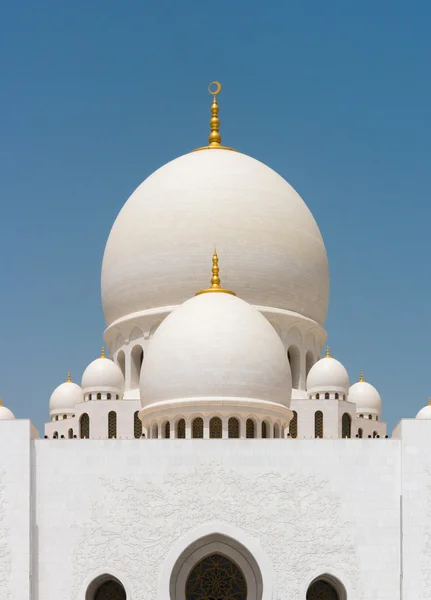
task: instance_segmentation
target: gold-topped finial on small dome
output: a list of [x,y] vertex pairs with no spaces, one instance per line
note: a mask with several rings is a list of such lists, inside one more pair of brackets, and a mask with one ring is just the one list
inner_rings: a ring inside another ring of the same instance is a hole
[[360,375],[359,382],[365,382],[364,375],[363,377],[363,373],[361,370]]
[[221,92],[222,88],[221,83],[217,81],[212,81],[208,87],[208,92],[214,97],[211,106],[210,133],[208,137],[208,145],[203,147],[197,148],[193,151],[209,149],[214,149],[235,150],[232,148],[221,145],[220,120],[218,116],[219,110],[219,106],[217,102],[217,95]]
[[232,291],[225,289],[220,286],[220,282],[218,261],[219,261],[216,249],[214,249],[212,260],[212,268],[211,287],[206,289],[200,290],[195,294],[196,296],[201,294],[213,292],[220,293],[225,293],[236,296],[236,294]]
[[326,346],[326,351],[325,358],[327,358],[331,357],[330,353],[330,349],[329,346]]
[[102,345],[101,352],[101,358],[106,358],[105,353],[104,345],[103,347]]
[[71,373],[72,372],[68,371],[67,378],[67,382],[71,382],[72,381],[71,378]]
[[431,398],[428,398],[428,406],[431,406]]
[[3,404],[1,397],[0,400],[0,407],[4,405]]

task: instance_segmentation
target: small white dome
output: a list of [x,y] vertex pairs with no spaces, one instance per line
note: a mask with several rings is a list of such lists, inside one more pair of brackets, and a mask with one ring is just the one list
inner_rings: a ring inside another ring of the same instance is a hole
[[83,402],[83,393],[80,386],[70,380],[70,374],[68,374],[68,380],[57,387],[52,394],[49,402],[50,414],[66,413],[65,414],[74,412],[77,404]]
[[206,399],[255,399],[277,402],[289,408],[292,388],[290,368],[284,346],[271,324],[252,306],[235,296],[225,293],[207,293],[192,298],[173,311],[161,324],[151,340],[141,369],[140,390],[142,406],[164,401],[194,398],[198,401]]
[[361,372],[360,380],[349,388],[349,401],[356,404],[356,412],[359,413],[380,415],[382,404],[381,398],[376,388],[364,380]]
[[15,419],[15,417],[11,410],[10,411],[7,407],[3,406],[1,399],[0,401],[0,420],[10,420]]
[[429,400],[428,404],[419,411],[416,416],[416,419],[431,419],[431,400]]
[[337,360],[329,356],[329,350],[326,356],[315,363],[308,373],[306,385],[308,393],[323,392],[340,392],[344,394],[348,393],[350,384],[348,373],[344,366]]
[[82,387],[84,394],[94,392],[108,392],[117,394],[122,396],[124,392],[125,383],[123,374],[119,366],[110,359],[106,358],[102,348],[102,356],[91,362],[84,371],[82,378]]

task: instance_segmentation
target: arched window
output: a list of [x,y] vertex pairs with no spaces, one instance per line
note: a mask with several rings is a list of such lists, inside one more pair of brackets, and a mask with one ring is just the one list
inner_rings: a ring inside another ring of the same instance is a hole
[[297,438],[298,432],[298,421],[297,412],[293,410],[293,416],[291,421],[290,422],[289,428],[290,436],[293,438]]
[[379,421],[379,417],[380,416],[376,415],[376,421]]
[[73,439],[73,430],[71,427],[68,431],[68,437],[69,439]]
[[53,434],[53,439],[58,439],[58,433],[56,430]]
[[89,414],[85,413],[81,415],[80,420],[80,438],[89,438],[90,436],[90,423]]
[[278,423],[276,423],[275,425],[274,423],[274,428],[273,432],[274,438],[279,438],[280,436],[280,427]]
[[186,432],[185,421],[184,419],[180,419],[177,424],[177,438],[180,439],[185,439],[186,435],[185,434]]
[[199,438],[199,439],[203,438],[203,419],[200,417],[198,417],[193,420],[192,425],[192,438]]
[[97,400],[101,400],[101,393],[97,393]]
[[378,434],[377,433],[375,430],[373,433],[373,438],[376,438]]
[[117,415],[115,411],[110,411],[108,414],[108,438],[116,438],[117,436]]
[[323,575],[312,582],[307,591],[306,600],[346,600],[346,595],[344,587],[334,578],[328,575]]
[[267,437],[267,425],[265,421],[262,421],[261,428],[261,435],[262,439],[266,439]]
[[348,413],[344,413],[342,417],[342,438],[351,438],[351,418],[349,414]]
[[112,576],[105,573],[90,584],[85,595],[85,600],[126,600],[126,593],[124,587],[119,580]]
[[63,416],[63,419],[67,419],[67,415],[65,413]]
[[56,422],[57,421],[58,421],[59,418],[57,414],[55,417]]
[[358,436],[359,438],[363,438],[363,430],[364,429],[360,428],[358,430]]
[[316,399],[319,400],[320,398],[320,394],[318,393],[316,393]]
[[233,417],[230,417],[228,421],[228,437],[231,438],[239,438],[239,422],[237,418]]
[[117,355],[116,360],[116,361],[122,372],[124,378],[125,376],[125,354],[123,350],[120,350]]
[[314,356],[312,352],[311,351],[307,351],[306,356],[306,375],[307,377],[310,370],[314,363]]
[[158,439],[158,427],[157,423],[154,423],[152,427],[152,439]]
[[250,438],[250,439],[255,437],[255,425],[253,420],[249,418],[246,422],[246,438]]
[[359,415],[360,418],[364,418],[364,415],[362,414]]
[[325,399],[328,400],[330,399],[330,395],[327,391],[325,394]]
[[339,394],[337,393],[335,393],[335,399],[338,400],[339,398]]
[[372,415],[370,415],[372,414],[368,415],[368,419],[371,420],[372,420]]
[[237,565],[227,557],[221,554],[215,553],[205,557],[197,563],[191,571],[186,582],[185,596],[186,600],[198,600],[206,598],[211,599],[231,598],[237,600],[246,600],[247,596],[247,585],[244,575]]
[[299,387],[300,373],[300,352],[297,346],[291,345],[288,350],[288,358],[290,365],[292,377],[292,387],[296,389],[300,388]]
[[107,395],[107,400],[111,400],[111,395],[109,392]]
[[89,394],[89,400],[92,400],[92,394]]
[[139,415],[139,411],[134,412],[134,437],[137,439],[141,437],[142,435],[142,423],[138,415]]
[[170,423],[168,420],[165,424],[165,432],[164,430],[165,439],[169,439],[170,437]]
[[143,360],[143,356],[144,356],[142,347],[139,344],[133,347],[131,354],[131,386],[133,389],[139,387],[140,373]]
[[222,422],[221,418],[217,417],[214,417],[210,419],[210,438],[222,438]]
[[314,424],[315,434],[315,438],[323,438],[323,415],[322,411],[316,411],[315,413]]

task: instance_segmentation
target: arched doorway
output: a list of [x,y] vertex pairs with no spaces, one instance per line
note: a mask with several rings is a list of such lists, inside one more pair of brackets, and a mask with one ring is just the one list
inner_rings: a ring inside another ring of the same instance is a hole
[[347,596],[344,586],[335,578],[329,575],[322,575],[315,579],[310,585],[307,591],[306,600],[346,600]]
[[199,561],[192,569],[187,579],[186,586],[186,600],[224,600],[227,598],[234,600],[246,600],[247,596],[247,587],[244,575],[238,566],[230,558],[218,553],[213,553]]
[[108,574],[104,574],[96,579],[90,584],[86,593],[85,600],[127,600],[126,592],[121,582],[116,578]]

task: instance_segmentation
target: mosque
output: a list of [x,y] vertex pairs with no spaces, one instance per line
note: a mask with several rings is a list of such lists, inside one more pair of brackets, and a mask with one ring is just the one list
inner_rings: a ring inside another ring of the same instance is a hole
[[106,350],[85,369],[79,385],[70,376],[54,390],[49,401],[49,418],[42,436],[28,419],[16,419],[10,409],[0,405],[0,599],[8,600],[431,600],[431,406],[424,407],[414,419],[402,419],[389,437],[382,416],[382,400],[377,390],[361,373],[353,385],[346,370],[325,345],[329,287],[328,261],[323,240],[312,214],[296,191],[270,167],[221,143],[218,99],[221,85],[214,81],[208,89],[212,96],[209,143],[166,164],[146,179],[124,204],[110,232],[103,259],[101,281],[106,328],[104,336]]

